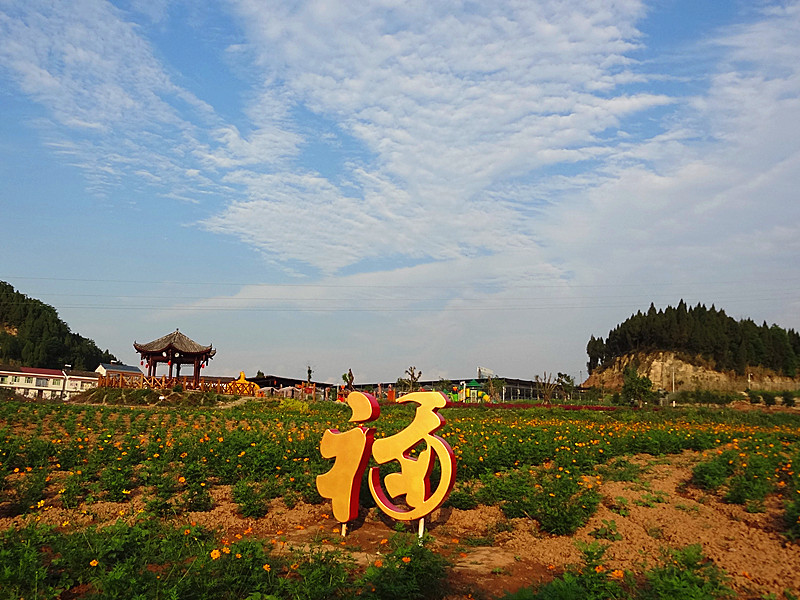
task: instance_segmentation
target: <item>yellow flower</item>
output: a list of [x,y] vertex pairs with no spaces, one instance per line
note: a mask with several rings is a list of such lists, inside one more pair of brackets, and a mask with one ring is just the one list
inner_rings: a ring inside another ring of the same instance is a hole
[[263,568],[266,572],[269,572],[271,570],[271,566],[269,564],[265,564],[264,563]]
[[616,569],[611,572],[611,577],[615,579],[621,579],[625,576],[623,571],[619,569]]
[[94,567],[98,566],[99,562],[95,559],[94,559],[89,563],[90,565],[90,566]]
[[217,549],[215,549],[211,551],[210,555],[212,559],[212,560],[216,560],[220,558],[221,554],[219,550]]
[[222,548],[222,552],[226,554],[230,554],[231,551],[229,547],[227,546],[225,546]]
[[601,573],[605,571],[605,568],[601,565],[597,565],[594,570],[598,573]]

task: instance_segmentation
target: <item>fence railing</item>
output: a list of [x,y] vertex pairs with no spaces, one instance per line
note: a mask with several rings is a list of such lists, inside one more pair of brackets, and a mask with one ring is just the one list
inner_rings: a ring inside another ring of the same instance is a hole
[[202,378],[195,386],[194,378],[188,377],[170,378],[165,375],[160,377],[150,377],[143,375],[110,374],[105,376],[99,376],[97,387],[124,388],[139,389],[170,390],[180,385],[184,390],[207,391],[223,394],[241,395],[252,395],[252,385],[249,381],[245,384],[230,380]]

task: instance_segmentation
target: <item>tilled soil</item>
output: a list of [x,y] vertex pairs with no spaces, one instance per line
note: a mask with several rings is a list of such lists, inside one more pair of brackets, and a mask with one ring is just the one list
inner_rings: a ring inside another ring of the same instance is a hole
[[[581,558],[574,541],[593,541],[591,534],[612,520],[622,540],[602,541],[610,546],[605,556],[607,568],[639,572],[659,562],[663,548],[681,548],[691,544],[700,544],[706,557],[727,571],[740,598],[761,598],[767,595],[800,590],[800,544],[789,541],[780,534],[783,500],[777,496],[768,500],[763,513],[747,513],[743,507],[724,503],[717,497],[688,485],[693,465],[703,458],[701,453],[688,452],[658,459],[645,454],[628,459],[643,469],[634,482],[604,481],[600,486],[603,502],[588,524],[571,536],[555,536],[539,531],[535,520],[505,518],[499,508],[482,506],[474,510],[441,509],[433,513],[424,525],[433,539],[433,549],[451,560],[450,578],[454,591],[452,599],[472,597],[494,598],[518,588],[551,580]],[[342,539],[340,525],[331,518],[329,504],[285,506],[281,500],[274,501],[268,514],[259,519],[241,517],[226,485],[213,488],[214,508],[206,512],[183,513],[177,523],[193,523],[217,530],[229,538],[246,533],[280,549],[303,548],[313,544],[350,553],[359,564],[368,565],[387,551],[387,540],[393,535],[396,524],[375,509],[364,511],[358,521],[349,525],[347,536]],[[123,504],[100,502],[70,510],[56,507],[33,516],[0,519],[0,530],[19,525],[36,518],[67,530],[92,524],[110,523],[118,519],[133,521],[145,505],[140,493],[135,491],[131,500]]]

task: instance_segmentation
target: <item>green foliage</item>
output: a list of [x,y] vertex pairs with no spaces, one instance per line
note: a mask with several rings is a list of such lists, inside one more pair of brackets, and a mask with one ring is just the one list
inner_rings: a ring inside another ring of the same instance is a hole
[[701,488],[712,491],[718,489],[733,473],[735,469],[734,459],[737,457],[735,451],[726,451],[711,460],[699,463],[694,467],[692,475],[692,483]]
[[500,402],[503,388],[506,386],[506,380],[494,377],[489,377],[482,387],[483,391],[488,394],[492,402]]
[[597,539],[601,539],[611,541],[618,541],[623,539],[622,535],[618,532],[616,522],[613,520],[607,520],[603,519],[601,526],[596,528],[588,534]]
[[713,405],[722,406],[727,405],[734,401],[742,399],[742,395],[732,392],[727,392],[708,390],[684,390],[673,394],[670,398],[677,403],[683,405],[690,404]]
[[208,469],[204,463],[189,462],[185,465],[184,474],[186,489],[184,493],[184,509],[192,511],[207,511],[211,509],[213,502],[210,494],[208,490]]
[[226,544],[200,527],[184,526],[177,529],[162,525],[157,520],[141,520],[130,526],[121,521],[101,529],[95,528],[73,533],[58,533],[46,527],[31,526],[21,530],[9,530],[0,534],[0,588],[8,598],[57,598],[75,585],[84,584],[101,598],[218,598],[222,600],[237,600],[241,598],[301,598],[311,600],[353,597],[357,592],[351,581],[352,564],[339,554],[316,549],[300,554],[272,555],[259,540],[245,539]]
[[10,502],[9,511],[12,515],[19,515],[35,509],[42,500],[47,483],[48,471],[43,468],[30,471],[23,471],[14,476],[11,486],[12,492],[9,498]]
[[763,401],[766,406],[774,406],[776,403],[776,395],[774,392],[762,391],[759,393]]
[[583,396],[583,403],[590,405],[595,405],[601,402],[603,398],[603,394],[601,389],[597,387],[593,386],[586,390]]
[[559,535],[569,535],[586,523],[596,510],[600,500],[600,496],[595,489],[587,486],[583,477],[567,469],[560,467],[556,470],[540,470],[533,474],[522,471],[512,471],[498,476],[484,477],[484,486],[477,494],[483,504],[500,504],[502,512],[509,518],[527,517],[537,520],[543,530]]
[[630,513],[630,508],[628,499],[622,496],[618,496],[612,501],[608,503],[608,508],[613,512],[622,516],[628,516]]
[[442,598],[446,590],[446,575],[447,561],[440,555],[429,550],[425,545],[426,539],[421,544],[413,534],[395,534],[390,541],[391,552],[368,567],[361,582],[363,597],[378,600],[397,598],[413,600],[431,600]]
[[128,466],[119,467],[115,464],[111,464],[100,472],[100,482],[102,490],[105,492],[105,497],[108,501],[115,502],[123,502],[127,500],[132,488],[137,485],[134,475],[133,469]]
[[569,568],[562,576],[537,588],[524,588],[515,593],[507,594],[502,597],[503,600],[605,600],[627,597],[626,591],[621,580],[611,577],[604,565],[602,560],[607,547],[596,542],[589,544],[578,542],[577,545],[582,554],[583,560],[582,565]]
[[479,503],[472,485],[461,485],[453,489],[445,503],[444,506],[456,508],[462,510],[470,510],[476,508]]
[[605,465],[599,467],[598,471],[604,479],[615,481],[632,482],[638,480],[641,474],[642,470],[640,466],[630,462],[627,458],[622,457],[611,461]]
[[692,477],[692,483],[704,489],[710,490],[725,489],[724,500],[732,503],[745,505],[749,512],[761,512],[767,495],[775,491],[779,485],[785,486],[786,480],[780,482],[775,473],[781,473],[783,467],[788,468],[792,461],[787,462],[781,446],[775,438],[765,436],[757,439],[738,441],[736,447],[721,452],[716,456],[695,466]]
[[[234,486],[242,512],[260,513],[259,502],[279,494],[286,504],[320,501],[314,477],[329,470],[333,462],[320,456],[319,441],[327,427],[348,428],[349,409],[335,403],[311,403],[307,414],[279,407],[276,403],[255,402],[226,409],[98,406],[10,402],[0,404],[0,493],[4,511],[14,502],[16,512],[38,512],[38,502],[80,508],[77,503],[142,496],[150,513],[166,517],[188,510],[208,510],[215,486]],[[760,510],[769,494],[781,492],[788,501],[799,496],[800,482],[792,465],[800,464],[800,417],[789,412],[721,411],[699,408],[671,411],[568,412],[558,409],[497,410],[489,406],[480,409],[454,408],[443,411],[448,423],[439,433],[451,444],[458,461],[459,481],[447,505],[469,510],[479,503],[501,506],[506,517],[529,517],[540,522],[542,530],[566,534],[585,524],[596,508],[596,478],[636,481],[642,469],[629,456],[641,453],[656,455],[679,453],[686,449],[706,451],[706,459],[694,470],[693,483],[751,510]],[[413,406],[384,406],[378,431],[388,436],[403,429],[414,416]],[[787,535],[800,535],[798,505],[787,503]],[[606,502],[619,515],[630,509],[620,501]],[[360,501],[366,506],[373,500],[364,480]],[[648,491],[640,501],[656,505],[658,497]]]
[[692,356],[702,356],[714,363],[716,369],[723,371],[733,370],[743,376],[748,366],[762,366],[789,377],[795,376],[800,359],[800,335],[792,329],[786,330],[776,325],[768,326],[766,322],[759,326],[749,319],[737,321],[714,307],[708,308],[701,304],[688,308],[682,299],[677,306],[657,311],[653,303],[645,315],[640,310],[608,333],[606,340],[592,336],[587,346],[589,373],[617,358],[632,353],[659,350],[672,351]]
[[501,600],[600,600],[619,599],[642,600],[722,600],[735,597],[735,593],[728,585],[728,578],[724,571],[705,559],[699,544],[680,549],[663,551],[661,563],[645,572],[643,580],[638,581],[620,571],[608,572],[603,562],[603,556],[607,547],[594,542],[590,544],[577,544],[583,555],[583,564],[571,567],[560,577],[537,588],[523,588],[517,592],[504,595]]
[[625,368],[623,375],[623,385],[621,391],[621,396],[624,402],[632,406],[637,406],[641,407],[644,403],[652,399],[653,395],[652,389],[653,385],[652,381],[646,376],[639,376],[636,369],[632,365]]
[[800,498],[796,499],[793,499],[787,504],[783,519],[786,536],[793,540],[800,540]]
[[291,398],[283,398],[280,402],[281,408],[288,410],[295,411],[301,413],[308,413],[310,410],[310,406],[308,402],[299,399]]
[[634,503],[641,506],[652,508],[659,504],[668,502],[668,495],[660,490],[653,493],[649,492],[644,493],[641,498],[635,500]]
[[[101,363],[109,363],[116,358],[107,351],[101,351],[93,341],[71,332],[67,324],[62,321],[53,307],[19,293],[10,284],[0,281],[0,362],[42,368],[60,369],[66,364],[70,364],[74,370],[93,370]],[[16,331],[16,335],[11,335],[6,329]]]
[[704,558],[699,543],[680,550],[668,550],[663,553],[662,564],[654,568],[646,573],[647,584],[640,597],[661,600],[712,600],[736,597],[735,593],[727,584],[727,577],[724,572],[711,562]]
[[277,486],[268,481],[266,482],[259,482],[244,480],[240,480],[234,485],[232,490],[233,500],[239,505],[239,509],[242,515],[247,517],[260,518],[267,514],[268,510],[268,501],[280,495]]

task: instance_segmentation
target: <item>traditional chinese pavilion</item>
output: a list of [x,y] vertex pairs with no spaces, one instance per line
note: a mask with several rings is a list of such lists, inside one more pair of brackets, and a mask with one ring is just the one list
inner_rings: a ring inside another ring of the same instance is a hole
[[208,365],[208,361],[214,357],[216,350],[210,345],[204,346],[192,340],[177,330],[151,342],[144,344],[133,343],[135,350],[140,354],[142,363],[147,365],[147,373],[148,377],[156,376],[156,370],[159,363],[166,363],[169,367],[169,378],[173,378],[173,366],[177,366],[176,377],[180,377],[181,365],[193,365],[194,371],[194,386],[199,385],[200,373],[201,368]]

